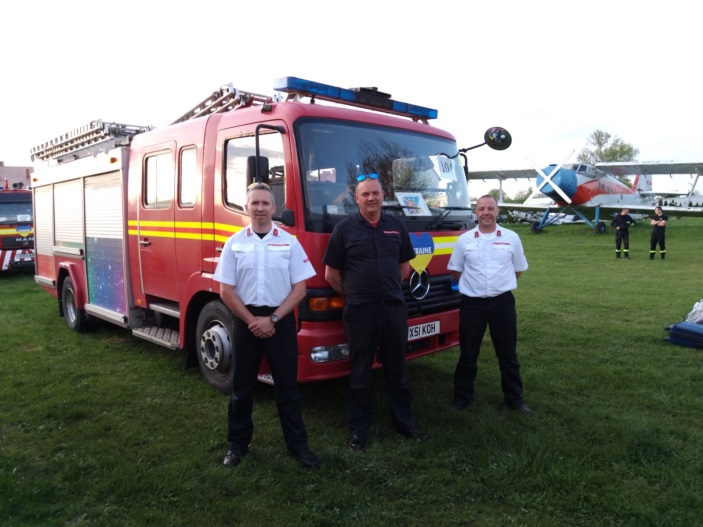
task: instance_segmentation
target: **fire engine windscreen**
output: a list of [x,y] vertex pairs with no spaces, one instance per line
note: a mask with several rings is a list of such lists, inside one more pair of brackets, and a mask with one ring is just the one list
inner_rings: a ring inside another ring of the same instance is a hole
[[358,210],[354,198],[354,191],[359,174],[377,173],[384,191],[384,210],[405,220],[411,231],[421,230],[430,222],[441,215],[445,222],[464,222],[471,218],[471,207],[467,185],[458,157],[450,158],[459,151],[454,141],[433,135],[360,123],[306,120],[296,128],[305,198],[307,220],[323,219],[327,231],[335,221]]
[[31,194],[25,201],[19,202],[10,202],[0,201],[0,223],[5,224],[27,223],[31,223],[33,219],[31,198]]

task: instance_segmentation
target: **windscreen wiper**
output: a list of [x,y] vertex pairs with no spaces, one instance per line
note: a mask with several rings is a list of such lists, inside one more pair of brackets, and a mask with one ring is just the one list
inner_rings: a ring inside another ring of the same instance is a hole
[[405,205],[393,204],[389,204],[383,203],[381,207],[385,209],[396,210],[402,210],[406,209],[421,210],[421,207]]
[[458,210],[466,210],[470,211],[472,209],[469,207],[444,207],[444,209],[434,220],[427,224],[426,229],[430,231],[438,227],[442,224],[444,219],[453,211]]

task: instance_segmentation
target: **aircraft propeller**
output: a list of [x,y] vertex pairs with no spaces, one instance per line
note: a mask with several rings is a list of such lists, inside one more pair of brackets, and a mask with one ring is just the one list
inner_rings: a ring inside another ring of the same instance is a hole
[[552,179],[573,154],[576,150],[572,150],[566,158],[548,175],[545,174],[543,170],[539,167],[531,160],[530,160],[538,174],[542,176],[542,181],[537,188],[537,192],[541,192],[543,187],[547,184],[550,184],[553,189],[562,197],[567,204],[571,204],[572,202],[571,198],[555,183],[551,181]]

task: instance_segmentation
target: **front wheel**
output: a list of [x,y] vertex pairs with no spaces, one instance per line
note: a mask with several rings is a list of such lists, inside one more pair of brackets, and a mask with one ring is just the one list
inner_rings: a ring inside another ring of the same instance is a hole
[[65,320],[69,328],[81,332],[86,330],[88,325],[88,318],[84,310],[78,308],[77,305],[75,288],[70,277],[66,277],[63,283],[61,292],[62,304],[62,312]]
[[207,382],[216,389],[226,393],[231,391],[235,364],[234,357],[233,332],[234,321],[232,313],[221,301],[217,300],[206,304],[198,318],[196,333],[196,352],[200,369]]

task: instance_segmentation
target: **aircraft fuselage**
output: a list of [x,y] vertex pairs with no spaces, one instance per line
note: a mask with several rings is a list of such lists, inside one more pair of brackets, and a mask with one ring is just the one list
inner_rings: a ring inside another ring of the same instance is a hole
[[[654,200],[640,194],[637,188],[631,188],[619,180],[589,165],[572,165],[572,169],[563,167],[541,188],[541,192],[552,199],[558,206],[591,206],[619,204],[628,205],[648,206],[653,204]],[[559,187],[572,201],[569,205],[556,190],[555,186]],[[548,177],[557,166],[551,165],[542,170]],[[540,175],[537,179],[538,189],[545,178]]]

